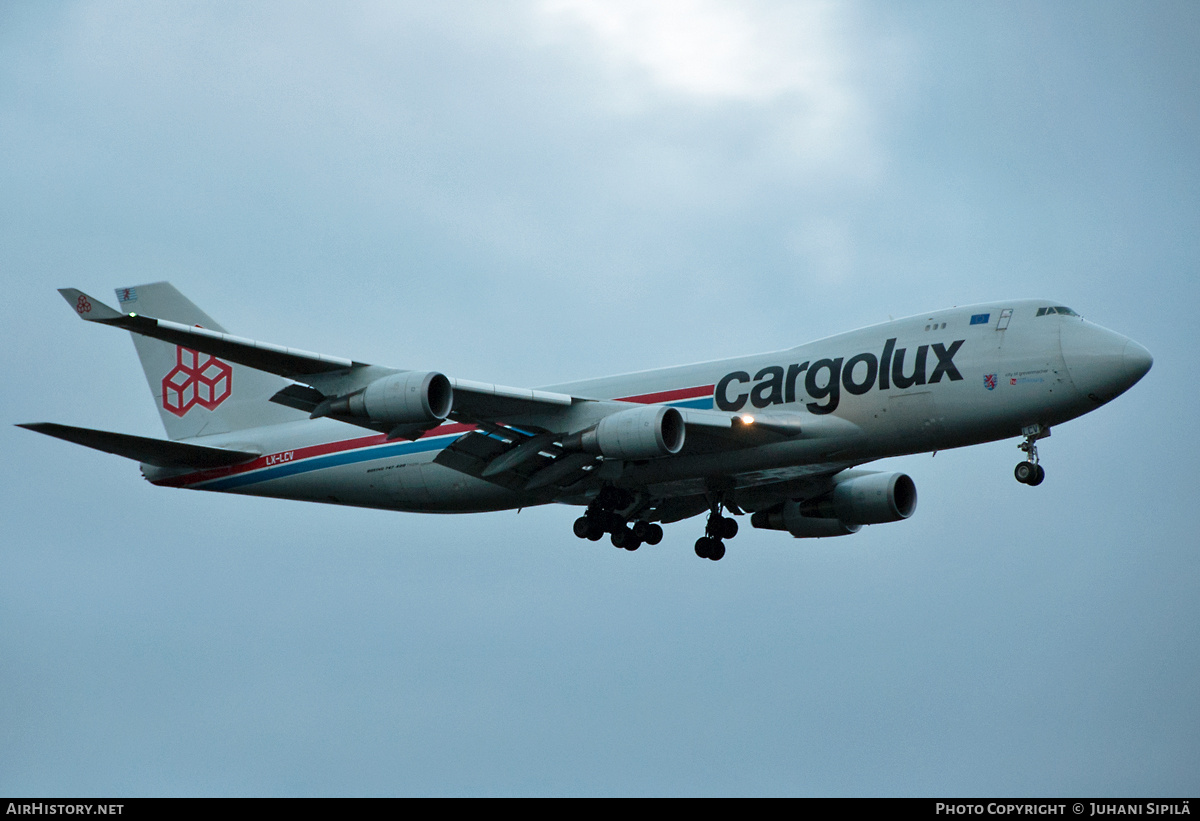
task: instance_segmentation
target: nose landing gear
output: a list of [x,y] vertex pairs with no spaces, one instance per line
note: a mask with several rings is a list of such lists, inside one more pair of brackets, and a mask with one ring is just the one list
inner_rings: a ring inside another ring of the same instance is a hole
[[1017,481],[1032,486],[1038,486],[1044,479],[1045,475],[1045,471],[1039,464],[1028,461],[1019,463],[1014,470],[1014,475]]
[[1017,481],[1030,486],[1036,486],[1041,484],[1045,477],[1045,472],[1039,463],[1036,444],[1036,440],[1050,436],[1050,428],[1034,424],[1021,429],[1025,440],[1018,444],[1018,448],[1027,454],[1027,459],[1017,464],[1014,470],[1014,475]]

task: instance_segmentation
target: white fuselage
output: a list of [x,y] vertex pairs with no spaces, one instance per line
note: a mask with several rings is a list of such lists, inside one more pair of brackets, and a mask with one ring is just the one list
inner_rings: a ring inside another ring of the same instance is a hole
[[[1150,355],[1136,343],[1074,315],[1037,312],[1055,306],[1051,301],[1019,300],[945,310],[855,330],[781,351],[551,386],[546,389],[592,399],[611,399],[753,414],[797,415],[836,432],[818,437],[780,437],[740,449],[706,448],[702,440],[689,441],[677,456],[616,464],[604,476],[613,484],[634,486],[666,498],[700,492],[715,480],[743,490],[751,505],[756,492],[768,498],[773,485],[884,457],[949,448],[1017,436],[1030,424],[1047,428],[1089,412],[1129,388],[1150,368]],[[294,422],[199,438],[204,444],[264,454],[248,465],[184,474],[143,466],[148,479],[157,484],[400,510],[458,512],[503,509],[555,501],[586,503],[586,497],[549,497],[545,493],[513,491],[432,462],[439,452],[471,427],[447,422],[416,441],[393,440],[330,419],[299,418]]]

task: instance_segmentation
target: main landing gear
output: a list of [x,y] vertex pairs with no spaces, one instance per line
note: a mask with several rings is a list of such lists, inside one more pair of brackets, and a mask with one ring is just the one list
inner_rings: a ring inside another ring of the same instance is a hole
[[[658,545],[663,537],[663,528],[658,524],[642,519],[629,523],[630,519],[646,506],[638,504],[635,496],[627,491],[606,485],[589,506],[585,514],[574,521],[573,532],[579,538],[598,542],[608,533],[614,546],[634,552],[643,544]],[[724,540],[731,539],[737,535],[739,528],[737,520],[722,514],[725,506],[722,496],[716,494],[712,499],[704,535],[695,544],[695,552],[699,557],[717,561],[724,557],[726,550]],[[742,513],[735,505],[730,505],[732,512]]]
[[722,515],[723,501],[718,498],[713,501],[709,516],[706,524],[705,535],[695,542],[695,553],[699,557],[717,561],[724,557],[726,550],[723,539],[731,539],[737,535],[739,527],[736,520]]
[[607,485],[589,506],[585,514],[574,522],[573,531],[578,538],[599,541],[607,533],[611,534],[611,543],[616,547],[631,551],[637,550],[642,544],[657,545],[663,538],[663,530],[660,525],[643,520],[639,520],[630,526],[625,518],[616,512],[633,504],[633,496],[625,491]]
[[1036,486],[1041,484],[1045,477],[1045,472],[1039,463],[1036,444],[1036,440],[1050,436],[1050,428],[1039,425],[1031,425],[1022,429],[1024,441],[1018,444],[1018,448],[1027,454],[1027,459],[1017,464],[1014,470],[1014,475],[1017,481],[1030,486]]

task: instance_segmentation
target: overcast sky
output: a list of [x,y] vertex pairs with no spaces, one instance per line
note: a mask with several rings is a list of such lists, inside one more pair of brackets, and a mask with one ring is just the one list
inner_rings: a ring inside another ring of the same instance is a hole
[[[1200,574],[1195,514],[1200,288],[1200,6],[1193,2],[696,2],[57,3],[0,1],[0,277],[4,283],[0,580],[0,795],[582,794],[1195,795],[1200,788]],[[106,300],[112,288],[167,278],[234,333],[317,351],[470,379],[529,386],[787,347],[857,326],[958,304],[1015,297],[1043,297],[1137,340],[1155,355],[1154,370],[1124,397],[1061,428],[1039,447],[1048,479],[1035,490],[1013,481],[1017,440],[885,462],[915,478],[921,502],[913,519],[819,542],[745,527],[718,564],[693,556],[702,519],[671,525],[662,544],[630,553],[570,535],[577,510],[557,507],[485,515],[420,516],[152,488],[132,462],[38,436],[11,424],[47,420],[161,437],[163,433],[127,335],[77,321],[54,288],[77,286]]]

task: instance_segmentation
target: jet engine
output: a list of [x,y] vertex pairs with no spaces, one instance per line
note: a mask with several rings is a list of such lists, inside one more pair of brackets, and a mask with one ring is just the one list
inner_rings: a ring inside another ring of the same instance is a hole
[[772,511],[758,511],[751,516],[751,525],[756,528],[789,531],[795,538],[819,538],[849,535],[861,530],[861,525],[847,524],[836,518],[818,518],[801,514],[799,503],[789,501],[784,503],[780,508]]
[[915,485],[911,478],[903,473],[886,473],[851,471],[835,477],[836,486],[828,494],[799,503],[799,509],[802,515],[819,518],[833,518],[850,525],[865,525],[892,522],[909,518],[916,509],[917,497]]
[[676,454],[682,449],[685,438],[685,424],[681,413],[675,408],[659,405],[648,405],[617,412],[604,418],[594,427],[566,437],[563,441],[564,449],[600,454],[607,458],[629,460],[641,460]]
[[816,498],[799,502],[787,501],[774,509],[755,512],[751,518],[752,527],[787,531],[797,538],[820,538],[848,535],[859,531],[863,525],[892,522],[908,518],[915,512],[917,497],[915,485],[907,474],[849,471],[836,476],[834,489]]
[[313,416],[338,415],[365,417],[375,422],[397,425],[442,422],[449,414],[453,405],[453,389],[448,378],[438,372],[403,372],[375,380],[364,388],[351,394],[325,401],[313,412]]

